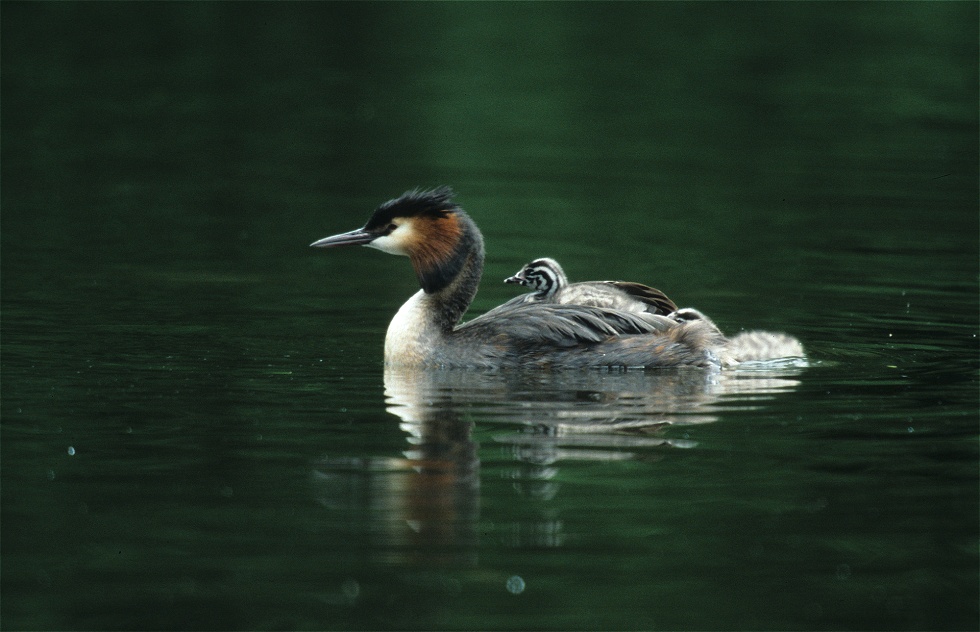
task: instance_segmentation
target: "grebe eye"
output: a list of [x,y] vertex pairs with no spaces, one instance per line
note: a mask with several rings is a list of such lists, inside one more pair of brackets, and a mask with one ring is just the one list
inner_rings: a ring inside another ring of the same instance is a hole
[[391,223],[385,227],[384,234],[388,235],[394,231],[398,227],[395,223]]

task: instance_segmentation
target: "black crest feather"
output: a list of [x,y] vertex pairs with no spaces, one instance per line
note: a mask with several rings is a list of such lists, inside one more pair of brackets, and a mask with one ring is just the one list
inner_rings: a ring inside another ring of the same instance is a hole
[[364,228],[368,230],[385,226],[395,218],[402,218],[426,216],[437,217],[461,210],[455,200],[455,193],[448,185],[429,190],[422,190],[416,189],[405,193],[396,199],[390,200],[380,205],[368,221]]

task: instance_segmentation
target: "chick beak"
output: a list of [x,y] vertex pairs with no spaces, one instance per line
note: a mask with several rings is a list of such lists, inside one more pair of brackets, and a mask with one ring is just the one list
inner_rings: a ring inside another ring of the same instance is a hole
[[371,233],[361,228],[344,233],[327,237],[314,242],[309,246],[314,247],[326,248],[343,246],[366,245],[373,241],[378,235]]
[[519,274],[509,277],[504,280],[504,283],[511,284],[519,284],[524,285],[526,281],[524,277]]

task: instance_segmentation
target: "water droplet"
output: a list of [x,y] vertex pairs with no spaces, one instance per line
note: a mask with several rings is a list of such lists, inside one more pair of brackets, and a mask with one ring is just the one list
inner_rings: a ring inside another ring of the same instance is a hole
[[354,601],[359,596],[360,590],[359,583],[353,579],[347,579],[342,584],[341,589],[345,597],[350,601]]
[[509,577],[506,583],[506,587],[509,592],[513,594],[521,594],[524,590],[526,585],[524,580],[519,576],[516,575]]
[[910,426],[907,430],[908,430],[909,433],[913,433],[914,432],[914,428]]
[[71,456],[75,455],[75,448],[72,446],[68,446],[67,453]]

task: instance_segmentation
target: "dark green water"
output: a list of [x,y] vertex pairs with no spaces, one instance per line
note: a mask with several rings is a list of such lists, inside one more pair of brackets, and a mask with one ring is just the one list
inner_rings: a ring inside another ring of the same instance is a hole
[[[446,4],[2,3],[2,14],[2,426],[2,627],[14,629],[976,629],[978,606],[978,12],[976,3],[686,4]],[[375,205],[412,187],[450,183],[487,238],[487,271],[473,312],[484,311],[515,294],[500,281],[533,257],[555,256],[574,280],[621,278],[648,283],[711,315],[727,332],[753,327],[788,331],[805,342],[812,364],[711,374],[692,372],[533,374],[385,373],[380,359],[386,322],[417,287],[407,261],[368,250],[312,252],[311,240],[360,226]]]

